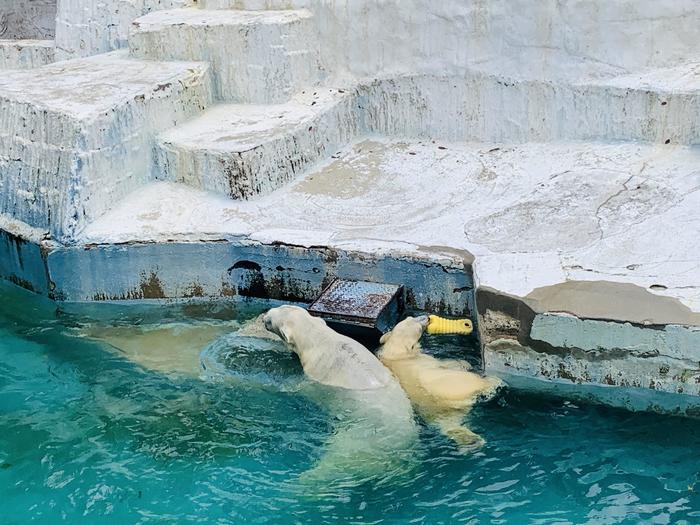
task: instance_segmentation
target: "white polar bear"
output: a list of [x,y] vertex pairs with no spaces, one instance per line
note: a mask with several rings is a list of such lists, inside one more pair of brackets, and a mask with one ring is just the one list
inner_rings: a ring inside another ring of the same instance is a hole
[[304,309],[293,306],[282,306],[271,310],[264,316],[265,328],[281,337],[299,357],[306,375],[317,383],[335,388],[318,388],[311,395],[317,402],[336,414],[337,425],[317,466],[306,474],[306,479],[327,480],[349,476],[355,479],[380,474],[384,477],[406,473],[416,459],[414,445],[418,433],[410,401],[394,376],[369,350],[354,340],[334,331],[321,319],[313,317]]
[[428,323],[428,317],[410,317],[399,323],[392,331],[383,335],[380,342],[379,358],[395,375],[419,413],[426,421],[439,427],[441,431],[465,449],[473,449],[483,445],[484,439],[462,425],[464,417],[478,400],[491,398],[502,384],[500,378],[484,377],[469,371],[470,365],[464,361],[454,360],[440,360],[421,352],[419,341]]

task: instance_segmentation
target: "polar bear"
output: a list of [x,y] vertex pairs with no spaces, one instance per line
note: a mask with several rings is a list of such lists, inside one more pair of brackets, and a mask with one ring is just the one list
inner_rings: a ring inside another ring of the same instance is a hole
[[366,348],[358,342],[340,334],[329,328],[324,320],[312,316],[303,308],[295,306],[282,306],[270,310],[263,318],[266,329],[278,335],[299,357],[306,375],[318,383],[353,390],[373,390],[389,386],[396,381],[390,371]]
[[305,374],[316,383],[325,387],[315,389],[311,396],[326,409],[335,413],[337,423],[323,456],[314,468],[306,474],[305,479],[329,480],[349,476],[355,478],[379,474],[383,476],[405,473],[415,459],[414,443],[417,438],[417,429],[410,401],[393,374],[365,347],[351,338],[339,334],[327,326],[323,319],[312,317],[305,309],[294,306],[282,306],[270,310],[264,317],[265,327],[280,337],[299,357]]
[[419,341],[428,323],[428,316],[423,317],[408,317],[380,339],[381,347],[378,354],[381,362],[389,368],[397,378],[418,412],[428,423],[436,425],[445,434],[466,451],[482,446],[485,440],[461,424],[464,417],[478,400],[492,397],[502,384],[500,379],[489,377],[483,377],[470,371],[470,365],[464,361],[454,360],[441,360],[421,352]]

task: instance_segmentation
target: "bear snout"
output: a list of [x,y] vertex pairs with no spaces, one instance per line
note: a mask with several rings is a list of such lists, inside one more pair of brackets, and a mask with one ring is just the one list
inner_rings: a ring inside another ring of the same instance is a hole
[[263,315],[263,321],[265,328],[269,331],[273,331],[272,321],[270,317],[269,312]]
[[421,326],[424,330],[426,329],[429,323],[429,316],[427,315],[422,315],[424,316],[419,316],[414,318]]

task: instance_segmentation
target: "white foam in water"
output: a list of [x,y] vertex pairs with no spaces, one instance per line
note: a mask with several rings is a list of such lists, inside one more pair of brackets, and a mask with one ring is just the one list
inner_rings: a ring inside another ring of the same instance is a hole
[[223,335],[215,340],[204,349],[200,355],[200,363],[202,371],[202,379],[206,381],[242,381],[285,391],[294,390],[304,378],[303,371],[296,356],[289,350],[281,340],[265,337],[245,335],[246,329]]

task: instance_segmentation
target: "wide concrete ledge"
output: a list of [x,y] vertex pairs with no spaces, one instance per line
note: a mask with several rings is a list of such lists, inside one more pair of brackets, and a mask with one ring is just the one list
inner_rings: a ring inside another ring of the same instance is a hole
[[[478,290],[477,299],[480,331],[485,369],[527,389],[551,392],[583,399],[597,399],[613,405],[635,410],[652,410],[676,413],[691,411],[693,415],[700,415],[700,370],[697,365],[700,354],[700,314],[691,310],[675,299],[658,296],[631,284],[600,281],[568,281],[560,284],[536,289],[525,297],[517,297],[483,287]],[[683,394],[690,397],[679,403],[676,394]],[[666,394],[662,396],[648,395],[650,391]]]
[[302,245],[321,245],[370,251],[383,242],[399,242],[411,246],[442,245],[473,252],[480,285],[523,298],[535,289],[569,281],[607,281],[631,284],[651,293],[676,299],[695,312],[700,311],[700,238],[700,208],[699,149],[669,145],[611,144],[573,142],[513,144],[394,141],[375,138],[358,142],[288,186],[255,200],[238,202],[178,184],[155,183],[135,193],[81,233],[81,243],[108,243],[186,241],[247,236],[266,242],[279,241]]
[[194,242],[129,243],[66,247],[41,238],[39,234],[23,225],[5,221],[0,224],[0,276],[22,287],[62,302],[102,302],[144,300],[220,300],[234,297],[272,299],[293,302],[311,303],[333,279],[367,280],[404,286],[404,298],[407,308],[476,319],[471,254],[442,247],[424,247],[418,250],[388,244],[372,253],[321,246],[303,246],[281,243],[265,243],[242,237]]
[[284,300],[294,302],[312,302],[334,278],[365,280],[405,285],[408,308],[435,310],[447,314],[472,317],[475,312],[473,300],[473,284],[469,254],[441,253],[439,248],[401,254],[395,251],[369,253],[323,247],[303,247],[279,243],[267,244],[244,239],[231,239],[218,242],[112,245],[54,250],[47,255],[48,272],[53,284],[52,296],[57,300],[86,301],[143,299],[222,298],[237,296]]

